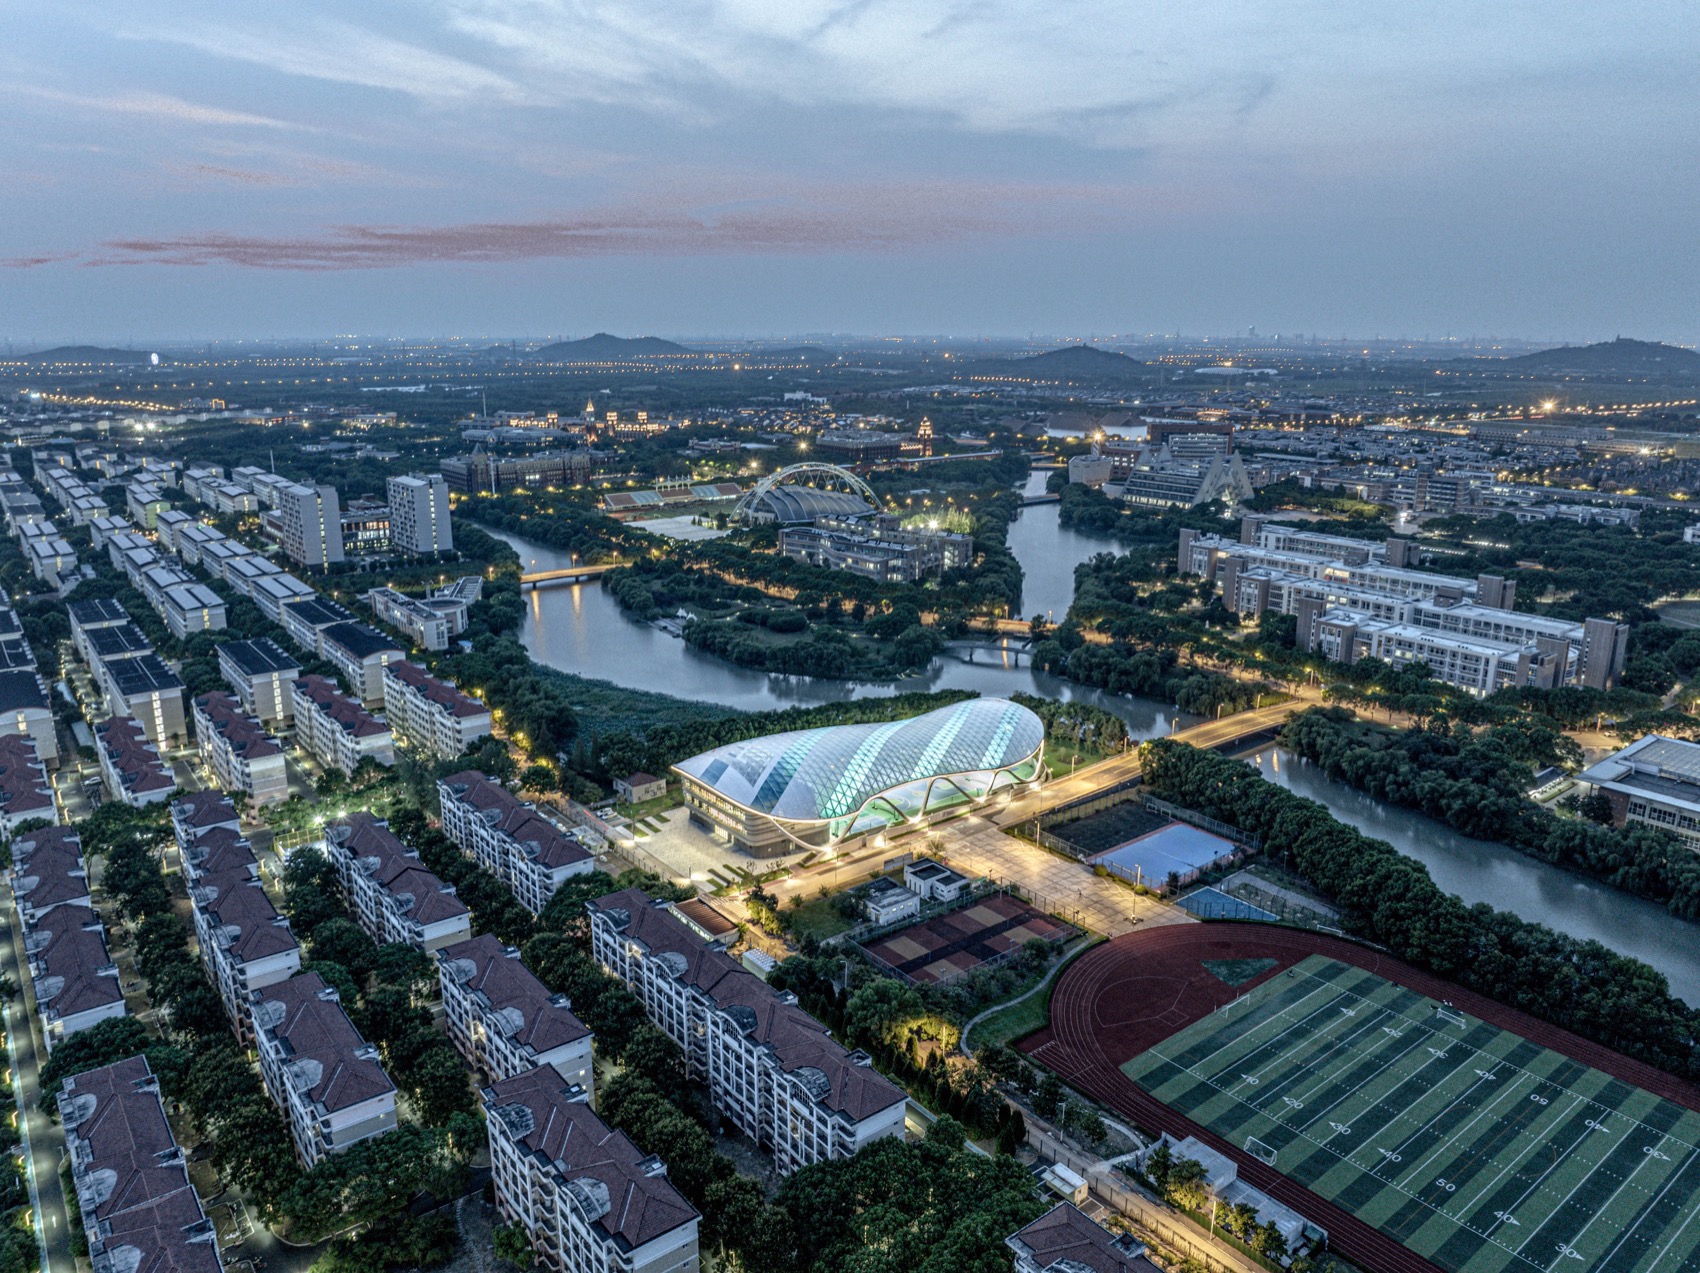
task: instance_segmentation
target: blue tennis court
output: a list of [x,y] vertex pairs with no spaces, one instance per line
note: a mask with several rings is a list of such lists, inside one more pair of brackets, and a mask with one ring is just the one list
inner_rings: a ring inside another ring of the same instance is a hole
[[1102,865],[1112,873],[1128,881],[1161,888],[1174,877],[1177,884],[1183,885],[1192,881],[1206,868],[1233,857],[1238,850],[1232,842],[1185,823],[1174,822],[1087,860],[1093,866]]
[[1278,920],[1278,916],[1264,909],[1225,893],[1213,887],[1205,887],[1179,899],[1176,904],[1181,908],[1201,918],[1210,919],[1226,919],[1271,922]]

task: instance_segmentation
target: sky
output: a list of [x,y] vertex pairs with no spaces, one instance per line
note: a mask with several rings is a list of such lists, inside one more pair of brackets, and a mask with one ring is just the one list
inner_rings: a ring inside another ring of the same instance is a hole
[[1381,335],[1700,341],[1700,25],[1685,0],[1426,0],[1418,5],[1317,0],[1044,0],[246,0],[0,0],[0,339],[27,344],[336,334],[777,336],[825,332],[1100,338],[1143,333]]

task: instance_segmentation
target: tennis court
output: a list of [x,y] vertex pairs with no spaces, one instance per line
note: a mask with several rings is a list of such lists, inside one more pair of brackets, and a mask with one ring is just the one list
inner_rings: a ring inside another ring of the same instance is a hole
[[1122,1071],[1150,1095],[1443,1268],[1464,1273],[1540,1270],[1550,1273],[1649,1273],[1700,1268],[1700,1115],[1364,970],[1314,954],[1126,1063]]
[[965,908],[926,920],[863,946],[865,950],[893,971],[918,983],[935,984],[951,981],[979,965],[1003,957],[1035,938],[1051,942],[1063,941],[1075,930],[1011,896],[992,894]]

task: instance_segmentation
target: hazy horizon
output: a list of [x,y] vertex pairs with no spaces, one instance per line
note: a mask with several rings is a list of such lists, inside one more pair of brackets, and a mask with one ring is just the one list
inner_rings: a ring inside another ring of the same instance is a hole
[[1621,334],[1688,344],[1700,340],[1695,210],[1700,204],[1700,26],[1676,0],[1526,5],[1450,0],[1417,12],[1302,0],[1264,6],[903,0],[463,0],[233,9],[203,0],[157,0],[122,8],[70,0],[49,9],[12,5],[5,100],[9,214],[0,230],[0,338],[35,344],[291,337],[303,331],[745,332],[1141,332],[1483,335],[1577,344]]

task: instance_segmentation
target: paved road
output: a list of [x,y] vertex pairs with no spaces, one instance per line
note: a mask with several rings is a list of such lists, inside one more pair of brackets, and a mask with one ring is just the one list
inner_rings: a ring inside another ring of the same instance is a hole
[[[70,1247],[70,1232],[58,1168],[63,1152],[63,1134],[40,1109],[40,1069],[48,1054],[26,992],[21,991],[16,1001],[7,1007],[6,1018],[15,1061],[14,1088],[21,1129],[27,1141],[32,1179],[32,1196],[45,1247],[44,1273],[76,1273]],[[15,909],[9,904],[0,909],[0,925],[6,932],[0,943],[0,970],[22,988],[28,981]]]

